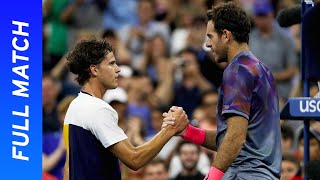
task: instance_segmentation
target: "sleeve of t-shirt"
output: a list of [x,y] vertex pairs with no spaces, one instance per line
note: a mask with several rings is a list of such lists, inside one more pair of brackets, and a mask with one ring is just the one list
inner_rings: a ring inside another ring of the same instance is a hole
[[254,85],[254,80],[253,76],[243,65],[239,64],[232,64],[224,71],[223,82],[223,99],[222,116],[226,117],[234,115],[239,115],[249,120],[250,109],[251,105],[251,101]]
[[107,108],[99,108],[101,109],[97,110],[92,120],[92,123],[90,129],[91,131],[102,144],[105,148],[106,148],[125,139],[127,139],[127,136],[119,126],[118,127],[117,120],[117,115],[109,109]]

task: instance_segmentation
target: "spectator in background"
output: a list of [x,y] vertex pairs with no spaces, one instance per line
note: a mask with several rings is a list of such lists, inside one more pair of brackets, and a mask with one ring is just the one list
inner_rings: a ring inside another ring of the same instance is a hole
[[[143,179],[144,175],[143,169],[144,170],[143,168],[142,168],[136,171],[133,170],[124,165],[121,169],[122,176],[121,179],[126,180],[139,180]],[[122,171],[125,171],[126,173],[126,175],[123,174]],[[124,164],[120,163],[120,166]]]
[[105,4],[107,0],[69,0],[71,4],[73,3],[77,3],[77,1],[79,5],[78,7],[74,7],[69,11],[72,11],[70,19],[68,23],[68,47],[69,49],[73,47],[76,42],[77,44],[77,37],[79,33],[79,32],[84,31],[92,32],[92,33],[96,34],[102,31],[103,29],[103,12],[106,5]]
[[158,71],[158,68],[160,61],[169,61],[168,46],[164,38],[164,37],[159,34],[156,34],[156,35],[148,39],[145,43],[143,56],[142,57],[140,61],[139,59],[137,70],[142,73],[146,74],[151,78],[153,82],[158,82],[159,80],[159,76],[161,76]]
[[211,85],[207,79],[202,75],[198,61],[196,53],[193,49],[188,48],[183,50],[179,54],[178,61],[178,65],[181,69],[182,75],[182,79],[175,84],[174,97],[173,103],[174,105],[183,107],[189,117],[192,117],[192,114],[195,108],[200,105],[201,101],[201,93],[211,89]]
[[151,97],[151,106],[157,108],[165,108],[167,109],[171,105],[174,94],[173,87],[175,82],[175,78],[174,76],[176,68],[173,58],[169,58],[165,59],[162,59],[156,63],[156,70],[158,74],[158,77],[157,82],[153,82],[155,87],[153,96],[149,96]]
[[[204,121],[203,125],[200,124],[199,126],[201,129],[205,129],[207,128],[203,128],[201,127],[205,127],[205,126],[210,128],[210,130],[216,130],[217,126],[216,124],[216,120],[217,116],[216,117],[217,111],[216,112],[217,107],[218,99],[218,94],[216,91],[209,89],[211,90],[205,91],[202,95],[201,106],[204,107],[207,119],[207,121]],[[209,130],[208,128],[207,130]],[[207,125],[204,125],[205,124]]]
[[[146,142],[145,137],[144,139],[146,131],[142,118],[138,116],[129,116],[126,123],[127,127],[125,132],[128,137],[129,142],[135,147],[137,147],[141,145]],[[131,169],[126,166],[121,162],[120,163],[121,171],[126,173],[123,178],[127,180],[140,180],[143,178],[144,174],[144,168],[138,169],[140,170],[135,171]]]
[[[51,76],[52,76],[60,81],[62,86],[61,90],[60,95],[63,99],[63,97],[68,95],[72,95],[76,96],[80,92],[80,88],[81,88],[76,82],[74,79],[76,78],[75,75],[68,71],[67,66],[67,62],[66,55],[64,55],[59,61],[50,71]],[[95,37],[95,35],[93,32],[85,30],[78,30],[76,38],[76,42],[80,42],[80,41],[89,39]]]
[[148,96],[152,94],[153,90],[153,86],[149,77],[147,76],[139,76],[131,78],[130,86],[129,87],[128,94],[128,108],[127,110],[128,116],[138,116],[142,118],[144,126],[146,127],[146,136],[153,135],[154,131],[151,125],[151,108],[148,100]]
[[[186,179],[191,180],[196,180],[203,179],[204,175],[198,170],[201,169],[208,169],[211,163],[207,164],[207,167],[199,167],[198,169],[197,165],[199,161],[201,152],[200,146],[197,145],[190,142],[185,141],[181,141],[178,145],[177,150],[178,156],[180,160],[182,165],[182,169],[180,170],[178,175],[177,175],[172,179],[177,180],[182,180]],[[178,168],[172,164],[171,164],[170,168]]]
[[[201,105],[194,110],[193,115],[193,119],[190,123],[196,127],[206,130],[212,131],[216,131],[217,129],[216,123],[216,119],[210,119],[210,117],[208,114],[208,110],[211,114],[213,110],[203,105]],[[205,154],[206,154],[210,161],[211,162],[213,161],[216,154],[216,151],[211,150],[201,146],[201,151]],[[206,172],[201,171],[205,174]]]
[[193,19],[192,25],[187,38],[187,47],[193,49],[196,53],[197,58],[200,68],[200,70],[204,77],[212,84],[213,88],[217,89],[220,85],[225,67],[226,67],[226,63],[217,63],[211,53],[208,52],[210,51],[206,46],[205,48],[206,32],[206,20],[204,16],[195,16]]
[[145,0],[139,0],[137,8],[138,21],[134,24],[129,24],[120,30],[119,33],[121,36],[123,42],[125,42],[134,57],[133,58],[142,53],[144,41],[148,38],[152,37],[157,34],[161,34],[164,38],[167,44],[169,41],[170,35],[169,26],[166,24],[159,22],[154,21],[154,19],[155,5],[153,1]]
[[102,38],[107,40],[111,45],[114,49],[115,54],[117,61],[118,64],[121,65],[131,65],[131,62],[130,53],[126,46],[125,45],[120,39],[115,31],[111,29],[105,29],[102,34]]
[[301,173],[300,163],[298,159],[292,155],[290,154],[283,154],[282,161],[281,176],[280,180],[292,180],[292,178],[295,178],[295,180],[301,179],[302,180]]
[[139,116],[142,118],[146,128],[146,136],[148,137],[152,136],[155,132],[152,127],[151,116],[151,108],[158,108],[167,107],[170,105],[173,94],[172,88],[173,80],[173,66],[170,62],[166,63],[167,62],[162,62],[158,64],[159,76],[159,82],[156,84],[153,83],[150,77],[142,74],[139,74],[131,78],[128,90],[128,116],[134,115]]
[[[316,160],[320,160],[320,133],[311,128],[310,129],[309,139],[310,161]],[[304,136],[303,129],[302,126],[300,130],[300,134],[298,137],[298,150],[299,151],[295,152],[295,156],[301,161],[303,161],[304,153]]]
[[53,176],[46,172],[42,172],[42,180],[59,180],[54,176]]
[[134,74],[134,70],[129,66],[125,65],[119,65],[120,70],[121,70],[119,74],[118,81],[119,87],[123,88],[127,93],[129,90],[130,83],[133,75]]
[[59,81],[55,78],[50,75],[51,74],[44,73],[43,77],[42,78],[42,101],[43,119],[43,123],[42,121],[43,127],[43,133],[52,132],[58,131],[60,128],[58,117],[57,106],[58,96],[61,89]]
[[168,180],[168,169],[164,161],[160,159],[156,158],[147,164],[144,169],[144,176],[143,180]]
[[125,133],[127,134],[128,138],[132,145],[136,147],[141,145],[146,142],[145,138],[145,134],[146,132],[142,118],[141,118],[138,116],[130,116],[128,119],[127,127],[128,125],[128,127]]
[[271,4],[268,0],[257,0],[254,5],[254,15],[253,19],[256,26],[250,34],[250,38],[249,45],[251,50],[256,56],[259,59],[268,67],[269,67],[273,74],[276,81],[279,96],[285,100],[287,99],[289,95],[292,88],[292,82],[291,82],[297,71],[297,55],[295,51],[295,46],[292,40],[277,24],[274,19],[273,8]]
[[127,129],[127,124],[128,122],[127,118],[128,118],[127,114],[128,100],[128,96],[126,92],[123,88],[119,87],[118,87],[115,89],[109,90],[108,92],[104,94],[103,99],[105,101],[109,104],[110,104],[112,108],[114,108],[118,114],[118,125],[125,133]]
[[105,29],[111,29],[117,31],[118,31],[127,25],[131,26],[137,22],[137,9],[138,1],[140,0],[128,0],[124,1],[114,0],[108,0],[106,6],[104,10],[103,21],[103,25]]
[[69,23],[73,15],[74,11],[82,5],[84,1],[82,0],[73,0],[75,1],[67,0],[45,0],[43,8],[44,14],[43,18],[44,18],[45,29],[46,43],[45,45],[46,51],[49,55],[49,59],[45,60],[43,64],[45,71],[49,70],[54,67],[63,56],[68,49],[68,33],[69,27],[68,23]]
[[205,16],[197,15],[199,16],[194,17],[192,23],[192,25],[189,31],[189,33],[187,39],[187,46],[185,47],[192,47],[196,49],[201,49],[204,47],[206,38],[205,33],[206,35],[206,21]]
[[310,180],[316,180],[320,179],[320,170],[319,172],[320,166],[320,160],[316,160],[318,161],[309,161],[307,165],[305,167],[305,174],[307,175]]
[[192,115],[192,119],[191,124],[197,127],[199,127],[201,123],[206,122],[204,121],[208,121],[207,114],[205,110],[205,107],[200,105],[201,106],[197,106],[194,110]]
[[59,130],[57,131],[45,133],[44,132],[42,140],[43,138],[42,146],[43,144],[42,153],[42,170],[45,172],[49,173],[57,178],[57,180],[61,180],[63,179],[62,174],[63,176],[63,169],[66,158],[66,150],[62,133],[62,131],[64,120],[65,115],[70,103],[72,102],[75,97],[76,96],[67,96],[59,103],[57,107],[58,111],[59,123]]
[[177,26],[172,32],[170,40],[170,53],[171,55],[175,55],[179,53],[182,50],[187,47],[188,42],[188,38],[191,29],[194,24],[193,25],[194,18],[190,12],[188,10],[190,9],[184,6],[183,6],[178,8],[178,13],[177,11],[179,17],[179,21],[176,22]]
[[320,132],[320,122],[316,120],[310,120],[310,127],[316,131],[316,132]]
[[284,122],[281,126],[281,132],[282,138],[281,142],[282,148],[282,152],[283,154],[288,153],[288,154],[293,153],[294,137],[294,132],[292,128],[290,128],[292,127],[286,124]]

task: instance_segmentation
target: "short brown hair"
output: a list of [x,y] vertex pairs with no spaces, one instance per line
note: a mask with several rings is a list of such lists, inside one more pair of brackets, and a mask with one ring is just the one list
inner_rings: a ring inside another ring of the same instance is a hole
[[207,11],[207,20],[210,21],[210,20],[214,22],[215,30],[216,30],[218,34],[222,34],[224,29],[225,29],[231,32],[238,43],[242,43],[243,42],[248,43],[249,41],[249,35],[251,28],[251,23],[249,18],[245,11],[240,7],[234,3],[233,2],[229,2],[227,3],[222,3],[214,7],[210,10]]
[[78,77],[76,79],[79,84],[81,86],[88,81],[90,77],[90,73],[89,69],[91,65],[96,65],[101,63],[107,54],[113,52],[112,47],[107,41],[103,40],[89,39],[91,40],[84,40],[80,42],[75,46],[73,50],[68,53],[67,57],[69,70]]

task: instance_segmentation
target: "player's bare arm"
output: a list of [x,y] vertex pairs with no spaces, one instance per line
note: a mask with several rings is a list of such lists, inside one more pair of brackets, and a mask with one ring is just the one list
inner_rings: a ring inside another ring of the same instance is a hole
[[[216,131],[209,131],[205,130],[205,138],[203,143],[199,145],[215,151],[217,150],[216,142],[215,137],[216,139]],[[174,125],[175,123],[175,118],[172,117],[171,113],[174,112],[177,107],[173,106],[168,113],[163,113],[164,118],[163,121],[162,128],[164,128],[170,125]],[[188,125],[182,124],[178,125],[184,130],[180,133],[177,135],[183,136],[185,133]]]
[[217,150],[216,141],[216,131],[205,131],[206,136],[205,139],[204,143],[200,146],[202,146],[215,151]]
[[187,116],[181,107],[179,110],[172,114],[176,121],[176,124],[173,126],[169,126],[166,128],[164,128],[158,133],[148,142],[140,146],[136,147],[132,146],[128,140],[124,140],[109,147],[110,151],[126,165],[133,170],[137,170],[142,167],[156,156],[160,151],[165,144],[169,141],[171,137],[180,132],[184,129],[180,127],[187,126],[182,124],[188,124]]
[[228,117],[227,124],[228,125],[226,134],[218,150],[218,152],[214,161],[212,165],[223,172],[226,172],[229,167],[236,158],[240,152],[246,139],[248,124],[248,120],[241,116],[234,116],[229,118]]

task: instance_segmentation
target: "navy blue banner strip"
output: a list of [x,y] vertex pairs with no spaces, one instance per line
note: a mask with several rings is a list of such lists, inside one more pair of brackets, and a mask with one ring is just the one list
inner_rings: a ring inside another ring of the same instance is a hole
[[11,0],[2,2],[0,9],[0,79],[0,169],[1,179],[19,180],[23,179],[34,180],[38,180],[42,179],[42,165],[41,161],[42,153],[42,98],[41,94],[42,90],[42,32],[42,1]]
[[291,98],[289,99],[290,107],[290,112],[291,116],[298,117],[307,117],[305,118],[312,117],[320,117],[320,99],[318,98],[307,98],[301,97],[303,98]]

